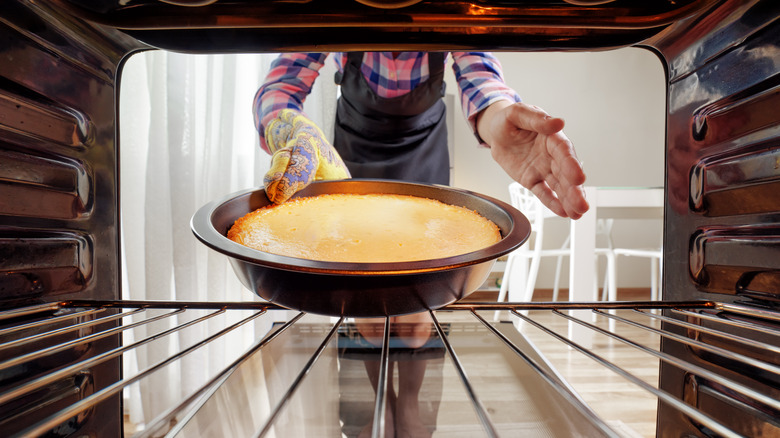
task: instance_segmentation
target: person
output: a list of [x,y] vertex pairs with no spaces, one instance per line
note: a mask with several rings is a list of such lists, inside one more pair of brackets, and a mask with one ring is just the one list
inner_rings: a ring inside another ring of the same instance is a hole
[[[529,189],[556,214],[577,219],[589,208],[582,187],[585,177],[572,145],[563,132],[564,120],[550,116],[542,109],[522,102],[517,93],[505,84],[499,60],[487,52],[352,52],[348,53],[284,53],[275,58],[264,82],[257,92],[253,107],[262,148],[273,155],[270,168],[264,178],[266,193],[274,203],[284,202],[312,181],[352,177],[393,179],[449,185],[450,168],[443,97],[445,92],[444,71],[448,55],[452,60],[463,112],[479,143],[490,148],[492,156],[508,175]],[[432,359],[411,355],[398,361],[398,392],[391,386],[385,417],[386,436],[430,436],[432,425],[426,422],[419,398],[424,375]],[[337,66],[335,81],[342,87],[337,104],[332,145],[319,128],[303,114],[303,105],[327,59],[332,54]],[[431,327],[428,312],[391,317],[392,331],[411,352],[430,343]],[[385,319],[355,319],[358,341],[377,347],[381,345]],[[365,358],[364,365],[371,384],[376,386],[380,365],[374,356]],[[359,426],[357,436],[369,436],[373,419],[368,424]]]
[[[431,437],[436,427],[438,409],[441,402],[445,348],[434,327],[434,322],[429,311],[391,317],[389,323],[387,384],[384,423],[386,437]],[[353,375],[361,361],[368,378],[368,382],[375,395],[380,381],[381,356],[385,329],[384,318],[355,318],[353,322],[347,324],[344,331],[340,332],[339,345],[340,370],[344,370],[346,375]],[[362,406],[345,406],[341,413],[344,436],[360,438],[371,436],[375,420],[372,405]],[[353,384],[359,381],[352,379]]]
[[270,71],[255,97],[254,107],[255,121],[261,137],[261,147],[273,155],[270,169],[263,179],[266,191],[273,202],[282,203],[313,180],[354,177],[365,178],[384,178],[440,184],[449,184],[449,158],[446,139],[443,73],[447,56],[451,56],[464,114],[479,143],[490,148],[492,157],[509,176],[529,189],[551,210],[562,217],[579,218],[589,207],[582,187],[586,177],[572,145],[563,132],[564,120],[551,116],[538,107],[522,102],[517,93],[505,84],[499,60],[489,52],[351,52],[334,54],[338,70],[335,78],[342,91],[337,103],[333,145],[329,143],[322,131],[303,114],[303,104],[330,53],[283,53],[273,61]]

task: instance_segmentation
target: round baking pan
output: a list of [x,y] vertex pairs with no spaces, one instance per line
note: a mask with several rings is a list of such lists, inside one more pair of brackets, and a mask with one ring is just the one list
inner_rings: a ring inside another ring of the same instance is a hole
[[225,235],[237,218],[271,203],[262,189],[244,190],[203,206],[192,217],[191,228],[197,238],[211,248],[228,256],[236,273],[243,285],[264,299],[287,308],[324,315],[363,317],[401,315],[436,309],[468,296],[483,284],[497,258],[521,246],[530,235],[530,225],[525,216],[509,204],[481,194],[443,186],[371,179],[351,179],[347,180],[314,182],[294,196],[301,197],[341,193],[366,194],[378,193],[408,195],[433,199],[473,210],[494,222],[501,230],[502,239],[493,245],[477,251],[447,258],[387,263],[354,263],[317,261],[278,255],[256,250],[229,240]]

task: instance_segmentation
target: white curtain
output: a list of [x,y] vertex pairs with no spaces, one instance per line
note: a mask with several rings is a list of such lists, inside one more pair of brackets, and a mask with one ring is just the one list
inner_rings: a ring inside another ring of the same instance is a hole
[[[257,298],[239,284],[225,256],[210,249],[198,241],[191,232],[189,221],[194,212],[206,203],[237,191],[262,186],[262,178],[269,165],[269,156],[260,149],[258,136],[253,123],[252,100],[275,55],[188,55],[157,51],[135,54],[126,64],[121,79],[119,121],[121,229],[123,261],[123,298],[135,300],[192,301],[249,301]],[[136,394],[128,400],[132,422],[143,423],[150,420],[176,400],[190,393],[230,359],[243,351],[250,342],[267,331],[271,321],[264,317],[261,323],[247,325],[234,341],[225,341],[193,354],[189,360],[169,367],[143,383],[155,389],[133,387],[129,392]],[[132,375],[205,336],[210,326],[198,324],[203,328],[188,330],[142,348],[124,359],[125,375]],[[337,91],[332,79],[334,66],[329,61],[304,110],[331,136]],[[123,340],[126,344],[173,325],[176,318],[168,318],[158,324],[128,332]]]

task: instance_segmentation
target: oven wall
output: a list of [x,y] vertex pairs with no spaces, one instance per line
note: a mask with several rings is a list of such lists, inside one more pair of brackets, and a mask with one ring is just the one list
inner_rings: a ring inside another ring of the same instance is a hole
[[[0,305],[4,308],[69,298],[119,299],[118,219],[115,102],[116,74],[123,57],[132,47],[119,35],[95,29],[48,7],[45,2],[4,1],[0,11],[0,196]],[[113,360],[83,371],[78,375],[53,384],[47,390],[0,407],[0,428],[7,434],[91,393],[119,378],[119,360]],[[119,345],[119,338],[114,336],[76,348],[35,365],[6,369],[0,376],[0,391],[6,384],[33,378],[66,361],[81,360]],[[85,415],[79,415],[52,430],[53,436],[65,436],[86,424],[100,436],[119,436],[121,428],[120,397],[113,397]],[[65,341],[87,333],[71,333]],[[12,421],[22,414],[27,422]]]
[[[534,26],[528,17],[511,13],[494,21],[489,15],[444,17],[449,25],[420,31],[391,25],[386,29],[358,31],[363,42],[356,48],[352,23],[407,16],[374,11],[370,20],[339,12],[347,2],[318,2],[319,9],[306,11],[335,20],[354,18],[336,32],[326,25],[301,32],[299,28],[278,28],[278,14],[240,15],[261,29],[217,29],[211,32],[182,29],[144,31],[144,17],[209,25],[228,22],[235,4],[257,12],[272,3],[271,11],[296,8],[295,2],[217,2],[214,7],[229,19],[220,21],[193,8],[169,16],[142,13],[173,7],[162,2],[144,2],[140,11],[130,7],[105,19],[141,23],[131,34],[162,47],[197,52],[274,51],[307,47],[322,37],[321,50],[380,48],[412,50],[465,48],[527,50],[573,50],[604,49],[639,44],[658,49],[668,68],[664,296],[668,300],[701,298],[777,307],[780,284],[780,176],[778,54],[780,3],[773,1],[710,1],[656,2],[672,12],[628,8],[620,19],[635,26],[613,30],[615,11],[605,6],[603,17],[592,13],[593,27],[562,10],[558,17],[564,25]],[[143,46],[120,32],[91,26],[66,13],[65,4],[98,5],[112,2],[5,0],[0,11],[0,221],[0,299],[4,305],[67,298],[119,298],[116,108],[117,70],[125,54]],[[660,385],[668,391],[704,408],[717,406],[719,418],[740,422],[739,409],[762,410],[762,406],[739,406],[711,391],[699,392],[708,382],[693,381],[682,371],[663,366]],[[659,412],[659,436],[705,435],[696,424],[661,405]],[[117,397],[91,414],[98,436],[118,436],[119,401]],[[729,377],[777,393],[777,378],[752,369],[732,369]],[[663,350],[712,368],[729,367],[666,341]],[[756,424],[733,424],[748,436],[758,436]],[[111,362],[104,377],[113,382],[121,367]],[[682,19],[657,35],[667,17]],[[100,16],[100,10],[85,10],[84,15]],[[567,7],[561,1],[544,11]],[[704,7],[711,9],[704,15],[697,12]]]
[[128,48],[117,45],[118,41],[40,4],[4,2],[0,18],[0,32],[3,40],[0,67],[0,226],[0,271],[0,301],[37,299],[48,300],[70,297],[87,298],[118,298],[117,184],[115,94],[117,68]]
[[[780,3],[760,1],[719,3],[706,15],[681,22],[651,43],[660,49],[668,64],[668,98],[664,282],[664,300],[701,299],[777,308],[780,303],[780,111]],[[776,412],[758,403],[736,397],[713,383],[672,366],[662,365],[660,379],[662,388],[722,420],[727,425],[746,436],[775,436],[780,430]],[[720,373],[775,398],[780,397],[780,382],[777,375],[665,339],[661,345],[665,352]],[[675,410],[661,403],[658,416],[658,436],[705,436],[707,432]],[[708,337],[695,331],[688,332],[671,327],[667,329],[717,345],[727,341]],[[740,352],[777,365],[779,360],[764,350]],[[754,332],[738,333],[757,340],[764,340]],[[724,312],[722,318],[741,319],[738,315]],[[706,324],[698,319],[689,319],[693,324]],[[777,341],[765,335],[769,344]]]

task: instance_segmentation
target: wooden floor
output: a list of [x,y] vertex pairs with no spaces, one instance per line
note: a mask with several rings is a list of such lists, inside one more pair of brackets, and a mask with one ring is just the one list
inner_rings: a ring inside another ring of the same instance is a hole
[[[650,288],[619,288],[617,291],[617,297],[619,301],[644,301],[650,299]],[[498,294],[498,290],[494,288],[477,290],[460,302],[493,302],[497,300]],[[552,289],[535,289],[533,301],[552,301]],[[568,295],[568,289],[560,289],[558,300],[565,301]]]
[[[540,330],[524,323],[518,330],[534,344],[591,408],[611,426],[626,437],[655,437],[657,398],[650,393]],[[603,335],[596,334],[588,348],[605,359],[635,375],[648,384],[657,388],[659,360],[631,346]],[[594,324],[607,330],[611,330],[636,342],[655,349],[659,349],[660,337],[646,330],[619,323],[609,323],[607,318],[599,317]],[[562,336],[571,336],[571,327],[567,320],[545,311],[528,313],[531,317]],[[618,291],[618,301],[649,301],[650,289],[624,289]],[[488,291],[476,293],[469,297],[469,301],[496,301],[496,292]],[[534,301],[550,301],[551,290],[536,291]],[[574,330],[590,331],[574,324]],[[562,290],[562,296],[566,297],[566,292]],[[651,320],[648,325],[656,325]]]

